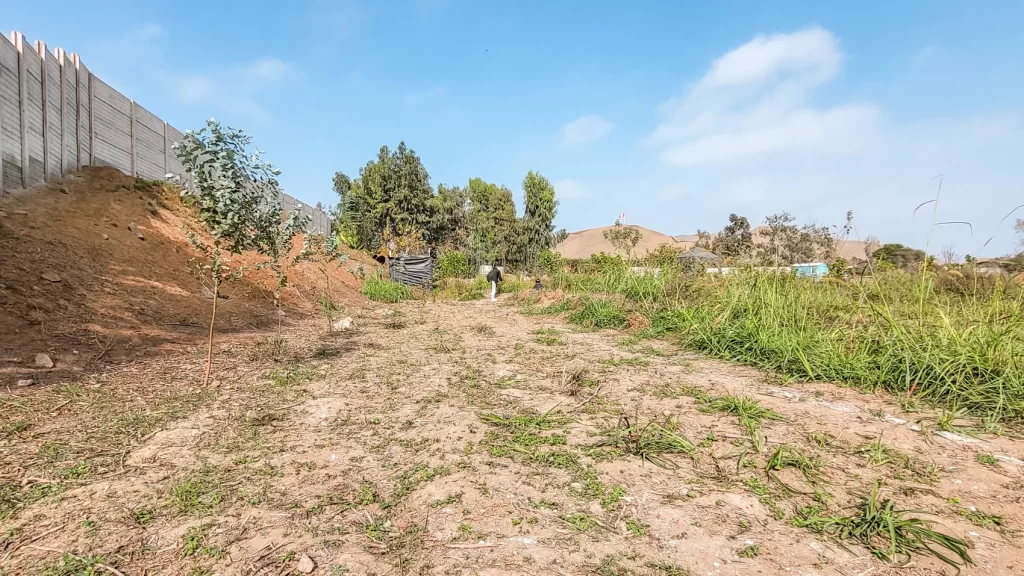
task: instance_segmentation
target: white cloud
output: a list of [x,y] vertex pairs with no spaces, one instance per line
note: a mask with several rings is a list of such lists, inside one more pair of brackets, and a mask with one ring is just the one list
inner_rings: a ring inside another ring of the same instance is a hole
[[589,194],[584,184],[577,180],[570,178],[566,178],[558,181],[553,184],[556,194],[556,199],[560,200],[571,201],[578,200],[586,198]]
[[438,100],[444,93],[444,88],[440,86],[436,86],[424,91],[407,94],[402,97],[402,105],[408,108],[420,108]]
[[845,103],[821,109],[808,103],[814,88],[836,76],[843,58],[837,39],[827,30],[813,28],[789,34],[761,35],[716,59],[702,79],[681,97],[672,99],[660,106],[664,117],[649,140],[659,148],[659,160],[671,166],[688,167],[749,161],[784,153],[832,154],[849,152],[863,147],[875,132],[879,117],[878,109],[871,103]]
[[703,88],[733,87],[769,81],[783,74],[795,74],[805,81],[817,83],[829,80],[838,72],[842,57],[837,39],[828,31],[821,28],[812,28],[788,34],[759,35],[747,43],[716,59],[700,83]]
[[220,109],[227,109],[257,123],[266,123],[272,119],[271,115],[259,101],[260,94],[281,85],[292,76],[292,66],[276,57],[265,57],[253,61],[239,64],[220,72],[209,71],[204,73],[180,74],[165,71],[158,73],[158,77],[170,90],[173,95],[183,104],[211,106]]
[[560,139],[563,146],[578,146],[592,143],[597,141],[604,137],[613,128],[613,124],[598,115],[590,114],[576,119],[563,126],[560,131]]
[[240,68],[239,73],[242,78],[251,82],[271,84],[283,80],[289,72],[290,66],[279,58],[273,57],[265,57],[259,59]]

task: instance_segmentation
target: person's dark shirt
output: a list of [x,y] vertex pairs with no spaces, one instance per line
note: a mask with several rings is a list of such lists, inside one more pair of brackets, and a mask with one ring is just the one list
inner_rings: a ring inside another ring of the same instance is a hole
[[490,271],[488,272],[487,277],[487,282],[500,282],[503,280],[501,272],[497,267],[492,267]]

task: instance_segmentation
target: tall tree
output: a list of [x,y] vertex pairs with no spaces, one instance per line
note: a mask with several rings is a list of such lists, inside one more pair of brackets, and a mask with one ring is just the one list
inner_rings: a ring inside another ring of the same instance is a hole
[[516,254],[518,228],[515,207],[511,192],[508,188],[489,183],[479,178],[469,180],[467,189],[469,204],[468,222],[469,240],[469,251],[474,260],[489,262],[497,261],[506,262]]
[[468,230],[467,226],[469,203],[467,189],[459,187],[449,187],[443,184],[438,184],[437,193],[432,199],[430,204],[431,222],[429,227],[427,239],[430,245],[445,251],[456,250],[462,251],[468,248]]
[[747,218],[733,214],[729,214],[729,224],[713,239],[711,250],[720,256],[732,258],[742,258],[750,256],[753,251],[753,240],[749,222]]
[[354,181],[342,173],[335,174],[334,186],[341,202],[339,213],[339,232],[353,236],[359,247],[391,253],[419,246],[431,223],[431,205],[433,193],[427,172],[418,156],[402,142],[394,152],[386,146],[381,147],[376,158],[360,169],[360,177]]
[[555,189],[547,179],[538,173],[530,171],[523,180],[524,200],[524,214],[520,225],[525,263],[525,267],[535,266],[540,252],[551,247],[553,243],[554,220],[558,203],[555,197]]

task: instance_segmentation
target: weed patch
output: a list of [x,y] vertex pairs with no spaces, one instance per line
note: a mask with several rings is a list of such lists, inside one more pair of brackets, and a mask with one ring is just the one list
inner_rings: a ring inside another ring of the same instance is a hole
[[632,421],[626,416],[621,416],[616,426],[601,432],[604,439],[596,446],[613,448],[639,457],[643,460],[664,468],[674,468],[679,467],[665,455],[680,454],[695,456],[696,450],[693,444],[678,433],[675,424],[670,419],[660,423],[653,421],[643,424],[638,421]]
[[840,540],[850,540],[858,542],[867,548],[878,558],[888,562],[905,562],[911,560],[914,554],[929,554],[956,568],[974,563],[968,552],[968,544],[961,539],[932,530],[930,523],[920,518],[906,516],[913,511],[898,509],[893,500],[881,500],[879,483],[875,482],[870,495],[863,499],[857,511],[850,516],[810,516],[794,519],[794,525],[834,536]]

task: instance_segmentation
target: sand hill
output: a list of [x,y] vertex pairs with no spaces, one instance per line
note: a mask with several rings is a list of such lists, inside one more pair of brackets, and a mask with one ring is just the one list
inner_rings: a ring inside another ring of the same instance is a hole
[[[554,249],[566,259],[584,259],[599,253],[613,254],[616,250],[604,237],[604,232],[613,226],[593,228],[572,233]],[[631,225],[630,227],[641,230],[642,237],[635,250],[635,256],[642,257],[663,244],[667,244],[685,251],[694,246],[699,237],[695,234],[670,236],[644,227]],[[840,256],[849,260],[856,258],[866,259],[865,250],[867,243],[859,240],[846,240],[839,243],[838,250]],[[767,229],[764,225],[752,229],[755,245],[767,242],[763,234]]]

